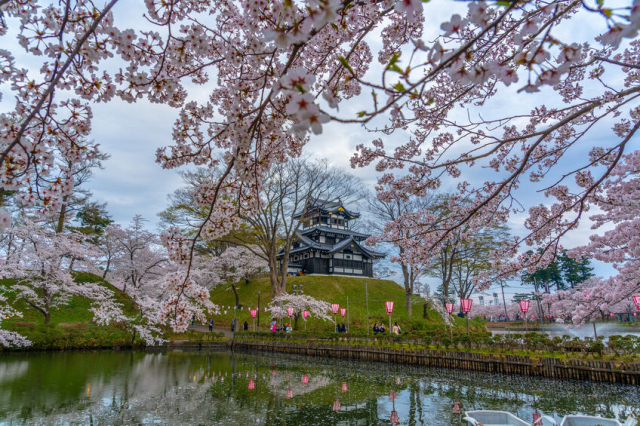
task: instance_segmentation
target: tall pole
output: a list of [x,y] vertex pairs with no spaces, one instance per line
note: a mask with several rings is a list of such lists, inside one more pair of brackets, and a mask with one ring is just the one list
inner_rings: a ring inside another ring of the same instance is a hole
[[596,329],[595,318],[592,324],[593,324],[594,333],[596,342],[597,342],[598,338],[597,332]]
[[502,280],[500,281],[502,292],[503,302],[505,314],[505,316],[507,324],[508,337],[510,338],[510,334],[509,319],[507,311],[506,302],[504,292],[504,284]]
[[542,333],[544,333],[543,319],[543,315],[539,297],[537,294],[538,290],[536,277],[534,275],[534,286],[535,290],[534,295],[536,299],[538,307],[538,311],[540,319]]
[[347,333],[349,330],[349,313],[350,315],[349,308],[349,298],[347,295]]
[[258,299],[257,316],[257,325],[259,329],[260,318],[259,320],[260,314],[260,291],[258,291]]
[[367,281],[365,281],[365,285],[366,303],[366,313],[367,319],[367,337],[369,334],[369,320],[368,301],[368,286]]

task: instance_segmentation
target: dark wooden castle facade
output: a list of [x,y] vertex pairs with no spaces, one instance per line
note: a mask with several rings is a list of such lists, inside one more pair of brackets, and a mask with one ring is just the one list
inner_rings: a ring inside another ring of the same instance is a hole
[[[347,210],[340,202],[331,202],[320,200],[312,200],[306,207],[303,213],[297,213],[294,217],[302,222],[302,226],[297,232],[291,248],[288,267],[288,272],[294,274],[341,275],[373,277],[373,263],[375,259],[384,258],[384,254],[376,252],[364,246],[364,241],[369,235],[354,231],[349,228],[349,224],[361,217],[359,213]],[[281,269],[283,251],[279,255]]]

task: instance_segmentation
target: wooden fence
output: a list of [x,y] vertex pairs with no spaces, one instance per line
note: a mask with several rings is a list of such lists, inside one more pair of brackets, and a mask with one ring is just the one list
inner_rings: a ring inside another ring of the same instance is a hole
[[550,358],[533,359],[527,356],[501,355],[419,349],[405,349],[357,345],[335,345],[316,343],[295,343],[291,342],[235,340],[232,344],[234,349],[244,349],[304,355],[329,357],[365,361],[386,362],[419,366],[468,370],[563,379],[587,380],[635,385],[640,385],[640,363],[625,363],[619,364],[609,361],[580,360],[576,359],[569,360]]

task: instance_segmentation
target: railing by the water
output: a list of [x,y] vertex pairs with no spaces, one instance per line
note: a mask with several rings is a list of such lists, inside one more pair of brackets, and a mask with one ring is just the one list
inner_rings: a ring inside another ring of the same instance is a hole
[[236,339],[233,343],[233,348],[286,353],[292,354],[329,357],[365,361],[373,361],[442,368],[460,369],[478,371],[531,376],[540,376],[549,378],[587,380],[634,385],[640,385],[640,363],[615,363],[610,361],[546,358],[537,359],[526,356],[486,354],[480,353],[383,347],[359,345],[338,345],[315,343],[246,340]]

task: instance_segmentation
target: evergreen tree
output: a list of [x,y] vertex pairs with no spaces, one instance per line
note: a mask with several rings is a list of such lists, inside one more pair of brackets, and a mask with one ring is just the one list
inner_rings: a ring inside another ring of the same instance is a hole
[[560,263],[560,268],[565,282],[573,289],[576,285],[585,281],[595,275],[592,273],[593,269],[590,265],[589,259],[582,256],[580,261],[569,256],[566,250],[563,250],[559,257]]

